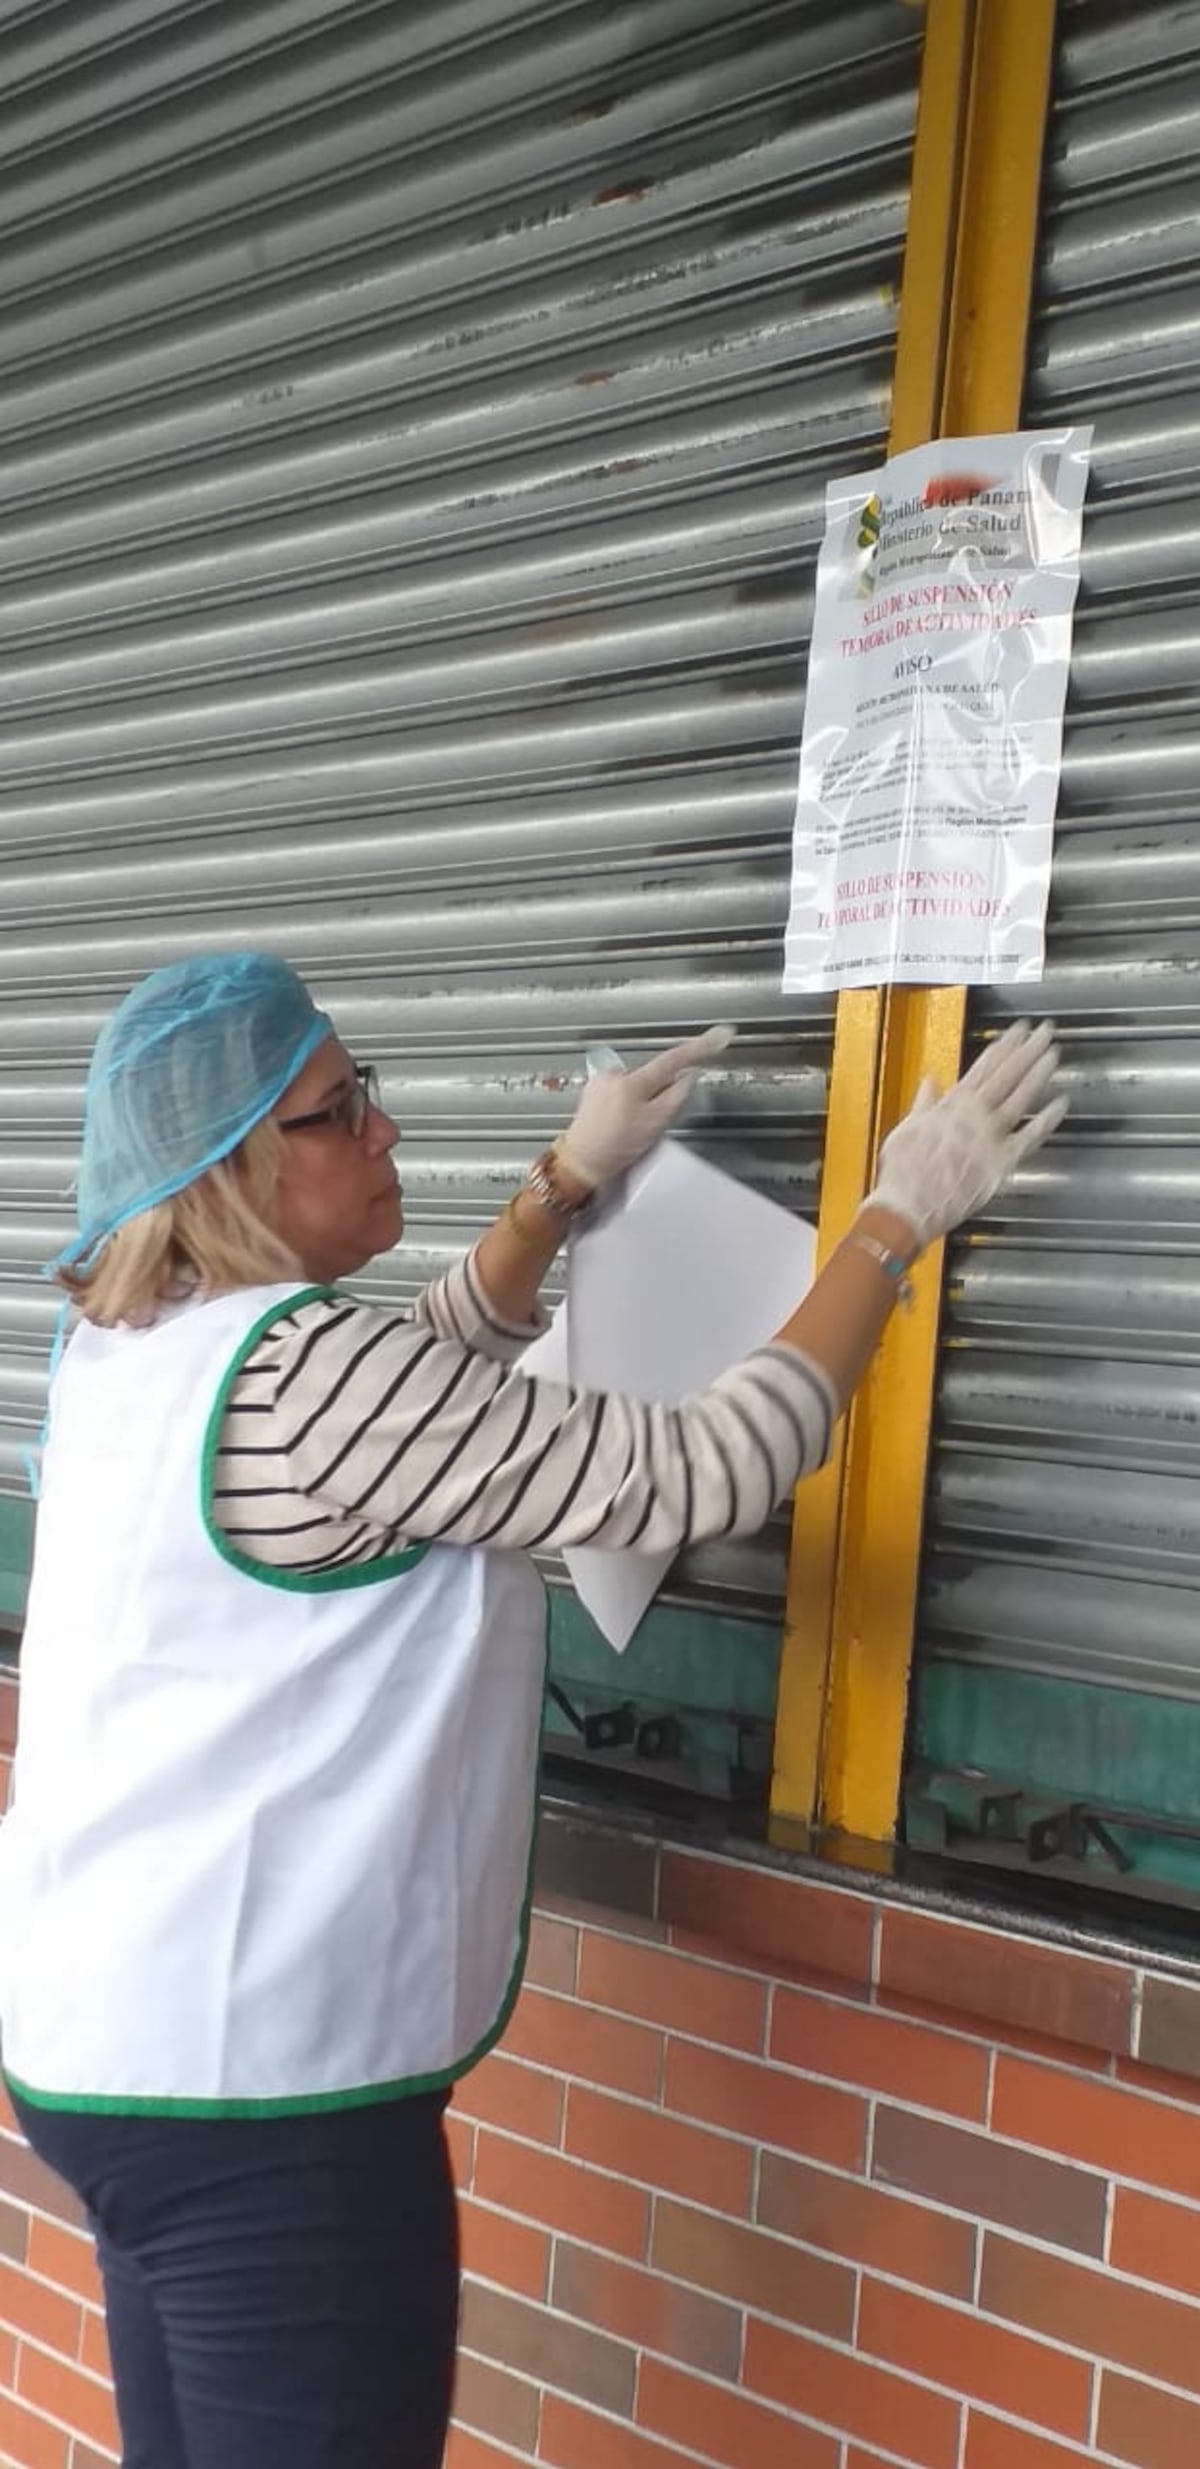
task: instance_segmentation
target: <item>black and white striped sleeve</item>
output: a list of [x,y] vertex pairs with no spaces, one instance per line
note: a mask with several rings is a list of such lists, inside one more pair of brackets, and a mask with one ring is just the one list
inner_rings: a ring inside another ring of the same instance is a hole
[[496,1362],[516,1362],[525,1348],[549,1326],[549,1315],[538,1305],[529,1323],[512,1322],[499,1312],[487,1294],[476,1265],[476,1248],[454,1262],[449,1271],[421,1291],[413,1309],[413,1325],[430,1329],[439,1337],[456,1341]]
[[648,1551],[757,1530],[802,1474],[823,1462],[839,1405],[824,1374],[790,1346],[768,1345],[678,1407],[647,1405],[625,1396],[584,1392],[532,1378],[424,1327],[366,1307],[314,1303],[295,1315],[277,1349],[271,1439],[290,1488],[320,1509],[405,1538],[515,1548],[636,1545]]

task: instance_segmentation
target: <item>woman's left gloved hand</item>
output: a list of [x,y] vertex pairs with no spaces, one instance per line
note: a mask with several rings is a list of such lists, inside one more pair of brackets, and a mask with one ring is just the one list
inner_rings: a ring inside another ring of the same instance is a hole
[[1019,1021],[990,1043],[961,1080],[940,1097],[932,1081],[923,1081],[911,1108],[883,1142],[877,1183],[862,1207],[883,1207],[912,1225],[917,1248],[941,1238],[982,1208],[1053,1133],[1067,1112],[1067,1099],[1049,1096],[1060,1059],[1052,1023]]
[[653,1147],[682,1111],[702,1062],[727,1048],[737,1033],[731,1026],[719,1026],[674,1045],[632,1071],[602,1070],[587,1081],[570,1125],[553,1145],[564,1171],[582,1187],[591,1191],[630,1168]]

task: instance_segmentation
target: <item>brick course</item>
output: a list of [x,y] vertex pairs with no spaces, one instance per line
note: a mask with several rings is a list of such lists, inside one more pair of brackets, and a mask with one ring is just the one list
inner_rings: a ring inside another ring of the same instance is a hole
[[[464,2199],[463,2358],[448,2469],[1003,2469],[1193,2469],[1200,2460],[1200,2050],[1189,1983],[948,1918],[712,1855],[664,1853],[661,1902],[649,1901],[652,1851],[626,1842],[616,1885],[538,1913],[528,1983],[503,2047],[458,2089],[451,2143]],[[9,2469],[105,2469],[117,2456],[94,2265],[73,2204],[23,2148],[9,2114],[0,2121],[0,2461]],[[582,1882],[585,1860],[575,1827],[570,1872]],[[599,1828],[591,1856],[602,1880],[605,1845]]]

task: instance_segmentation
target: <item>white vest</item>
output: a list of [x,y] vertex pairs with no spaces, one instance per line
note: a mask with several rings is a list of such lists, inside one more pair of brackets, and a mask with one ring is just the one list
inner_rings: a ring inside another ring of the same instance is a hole
[[13,1811],[0,1828],[0,2018],[4,2070],[26,2095],[51,2105],[209,2114],[337,2107],[446,2084],[483,2054],[506,2020],[523,1964],[545,1644],[543,1589],[521,1555],[434,1545],[332,1578],[276,1577],[231,1553],[205,1522],[206,1459],[229,1380],[261,1329],[297,1299],[295,1288],[257,1288],[188,1307],[143,1332],[79,1329],[55,1379],[23,1658]]

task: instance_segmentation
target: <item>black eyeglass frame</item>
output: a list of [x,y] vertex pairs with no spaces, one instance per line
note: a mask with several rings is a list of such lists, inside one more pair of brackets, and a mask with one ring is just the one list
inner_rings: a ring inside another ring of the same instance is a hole
[[356,1139],[361,1139],[371,1109],[381,1110],[380,1088],[377,1070],[372,1064],[354,1063],[354,1085],[324,1107],[292,1117],[276,1118],[277,1128],[286,1133],[331,1126],[341,1127]]

